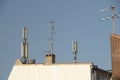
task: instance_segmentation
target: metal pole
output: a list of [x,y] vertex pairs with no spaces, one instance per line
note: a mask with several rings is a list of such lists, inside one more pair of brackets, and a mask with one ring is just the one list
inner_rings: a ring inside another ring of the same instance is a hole
[[112,16],[112,31],[113,35],[115,31],[115,18],[114,11],[115,7],[113,6],[111,6]]

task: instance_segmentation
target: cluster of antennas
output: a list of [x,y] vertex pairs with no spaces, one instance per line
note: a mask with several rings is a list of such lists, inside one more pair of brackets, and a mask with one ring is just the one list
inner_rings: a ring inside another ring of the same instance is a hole
[[[21,49],[21,59],[22,63],[26,64],[29,63],[35,63],[35,60],[33,59],[28,59],[28,47],[27,34],[27,28],[25,27],[23,27],[22,32],[22,36]],[[54,29],[53,22],[50,22],[51,31],[50,44],[50,48],[49,52],[51,56],[54,55],[53,52],[53,39]],[[77,51],[77,42],[76,41],[72,41],[72,51],[74,55],[74,59],[73,62],[76,63],[77,61],[77,53],[76,55]]]

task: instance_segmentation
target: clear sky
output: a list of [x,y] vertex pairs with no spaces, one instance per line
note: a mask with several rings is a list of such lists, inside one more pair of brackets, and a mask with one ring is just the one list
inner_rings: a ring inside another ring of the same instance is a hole
[[[69,62],[73,62],[72,45],[71,46],[72,41],[77,41],[78,43],[78,62],[92,62],[100,68],[107,70],[111,70],[111,62],[110,41],[110,33],[112,30],[112,25],[111,20],[107,20],[103,22],[98,19],[99,18],[107,16],[111,16],[111,11],[109,10],[105,12],[100,13],[99,10],[106,8],[110,8],[113,4],[116,8],[116,13],[120,13],[120,10],[118,10],[120,7],[117,3],[120,1],[116,0],[0,0],[0,80],[7,80],[8,77],[17,58],[20,58],[20,44],[22,40],[21,35],[21,30],[24,26],[28,28],[28,32],[29,52],[29,58],[31,58],[36,59],[37,63],[44,63],[44,57],[46,53],[47,55],[47,51],[49,48],[49,41],[48,41],[50,37],[50,28],[48,24],[49,21],[54,21],[55,23],[54,45],[54,53],[56,56],[56,62],[58,63]],[[119,26],[120,24],[119,19],[116,19],[116,23],[115,32],[120,35],[120,30]]]

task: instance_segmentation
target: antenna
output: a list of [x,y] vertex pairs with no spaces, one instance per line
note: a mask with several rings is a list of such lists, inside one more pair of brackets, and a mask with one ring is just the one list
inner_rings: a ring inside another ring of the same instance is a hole
[[21,49],[21,58],[25,59],[25,64],[26,62],[26,61],[28,58],[28,48],[27,35],[27,28],[25,27],[23,27],[22,32],[22,36]]
[[50,43],[50,53],[53,54],[53,40],[54,28],[54,21],[50,21],[49,24],[49,25],[51,29],[50,41],[49,45]]
[[105,12],[103,11],[111,10],[112,11],[112,15],[110,17],[106,17],[100,18],[101,21],[102,19],[102,21],[111,19],[112,21],[112,33],[116,32],[115,31],[115,19],[116,17],[120,17],[120,15],[115,14],[115,7],[113,6],[112,5],[110,9],[108,8],[109,9],[106,8],[99,11],[101,12]]
[[78,45],[76,41],[72,41],[72,50],[74,57],[74,58],[73,62],[76,63],[77,63],[77,56],[76,52],[77,54],[77,49]]
[[27,28],[25,27],[23,27],[22,32],[22,39],[25,40],[27,39]]

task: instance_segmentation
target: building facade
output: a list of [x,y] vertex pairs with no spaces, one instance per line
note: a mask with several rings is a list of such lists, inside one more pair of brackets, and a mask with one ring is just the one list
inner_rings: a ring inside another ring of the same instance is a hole
[[[14,66],[13,67],[13,68],[8,78],[8,80],[110,80],[111,78],[112,73],[108,71],[103,70],[95,66],[93,63],[89,62],[84,62],[78,63],[76,57],[75,58],[73,63],[55,63],[55,56],[51,50],[51,53],[50,53],[45,56],[45,63],[39,63],[41,64],[36,63],[35,59],[29,59],[28,56],[28,50],[27,33],[27,29],[25,28],[24,27],[22,31],[23,39],[21,43],[22,44],[21,47],[21,55],[20,59],[17,59]],[[75,49],[77,49],[75,45],[74,47],[74,51],[78,51]]]
[[[8,80],[110,80],[112,74],[110,74],[112,73],[101,69],[100,69],[97,67],[92,63],[64,63],[52,63],[51,65],[51,61],[45,61],[47,63],[37,64],[34,63],[30,64],[32,63],[23,64],[20,59],[17,59],[15,65],[14,65],[12,70],[9,76]],[[49,59],[45,58],[48,60],[52,60],[54,59]],[[51,57],[49,56],[51,55],[47,56],[45,57]],[[50,64],[48,63],[50,62]]]
[[112,79],[115,80],[120,80],[120,35],[114,34],[111,33],[110,37],[111,41],[111,51],[112,65]]

